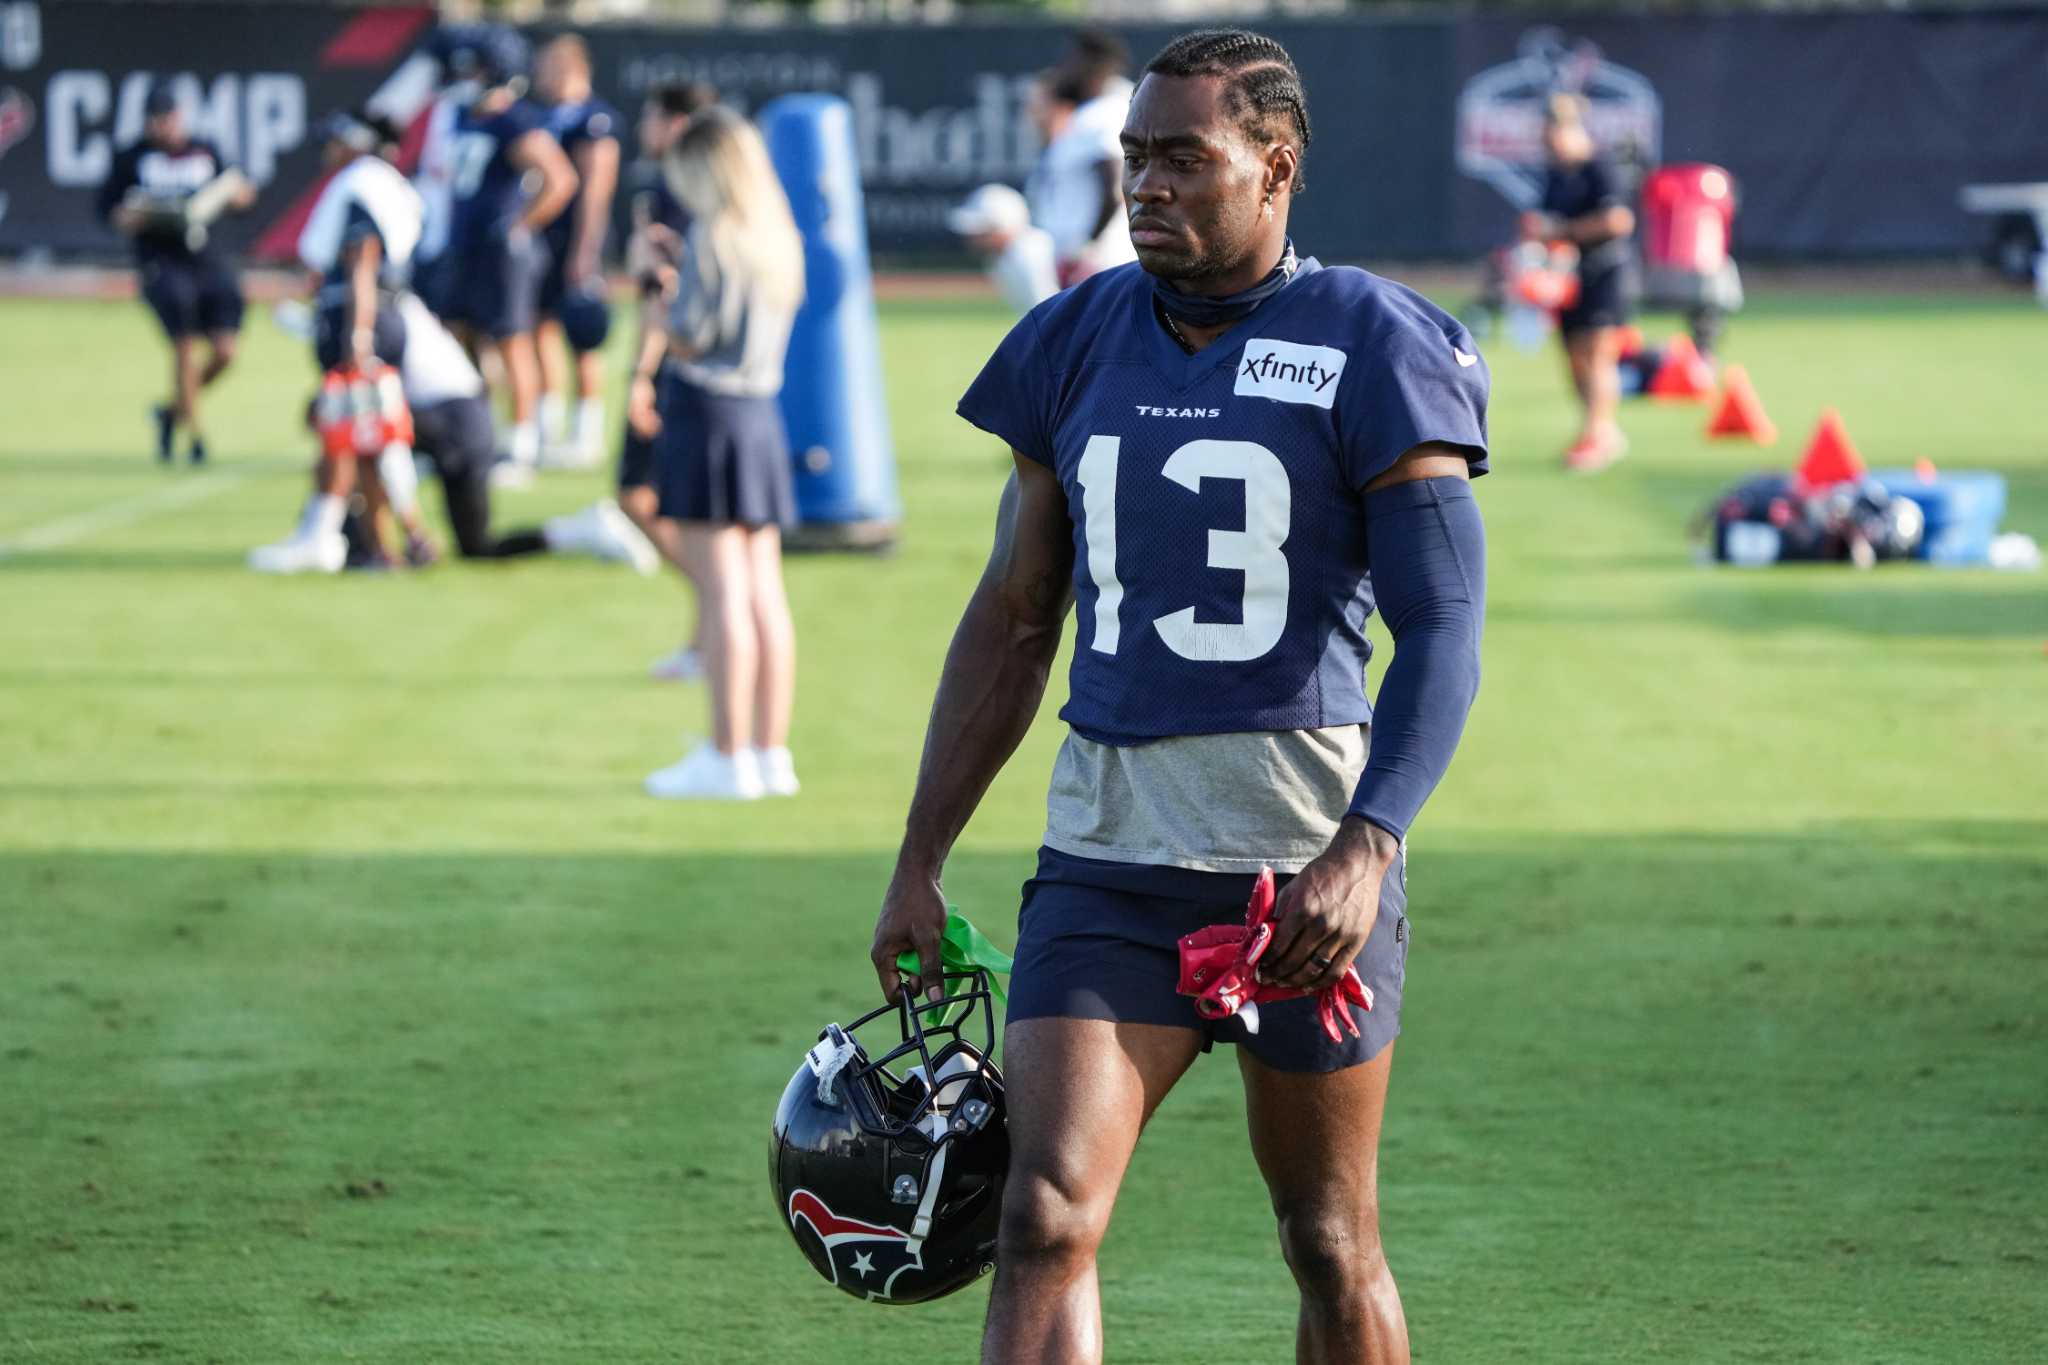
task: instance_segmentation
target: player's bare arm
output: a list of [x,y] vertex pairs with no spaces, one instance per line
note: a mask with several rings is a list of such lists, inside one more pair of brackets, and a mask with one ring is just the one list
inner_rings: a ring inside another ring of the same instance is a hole
[[572,284],[581,284],[596,277],[600,269],[599,248],[609,222],[618,173],[620,150],[617,140],[608,137],[587,140],[579,144],[572,163],[583,192],[577,202],[567,264],[567,277]]
[[517,139],[507,151],[511,163],[523,172],[538,172],[542,182],[528,202],[518,224],[530,232],[538,232],[554,221],[564,210],[575,195],[579,183],[576,170],[556,139],[543,129],[532,129]]
[[[880,912],[871,954],[883,992],[889,999],[936,984],[938,945],[946,913],[939,882],[945,859],[988,787],[1030,727],[1044,693],[1073,594],[1072,531],[1065,494],[1052,470],[1018,454],[1015,472],[1002,493],[992,553],[952,639],[938,685],[901,850]],[[919,955],[919,974],[905,981],[894,964],[898,954],[911,948]]]
[[657,289],[643,293],[639,311],[639,330],[635,363],[629,386],[627,420],[635,433],[644,439],[652,439],[660,430],[661,422],[657,409],[656,379],[669,344],[667,328],[667,301],[664,291]]
[[350,287],[350,310],[351,324],[350,353],[354,364],[360,369],[374,356],[374,325],[377,313],[377,281],[383,257],[381,239],[370,234],[350,244],[344,251]]

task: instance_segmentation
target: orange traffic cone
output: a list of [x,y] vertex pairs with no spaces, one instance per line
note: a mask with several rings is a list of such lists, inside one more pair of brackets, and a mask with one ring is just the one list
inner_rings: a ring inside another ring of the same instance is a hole
[[1774,444],[1778,430],[1768,417],[1743,367],[1738,364],[1729,364],[1725,372],[1725,391],[1721,402],[1705,433],[1711,437],[1734,437],[1750,439],[1762,445]]
[[1715,386],[1712,368],[1699,353],[1688,335],[1681,333],[1672,337],[1665,347],[1663,359],[1649,386],[1648,392],[1654,398],[1669,401],[1708,401],[1713,395]]
[[1836,410],[1824,409],[1797,471],[1796,483],[1804,489],[1812,490],[1859,478],[1866,472],[1866,466],[1851,441]]

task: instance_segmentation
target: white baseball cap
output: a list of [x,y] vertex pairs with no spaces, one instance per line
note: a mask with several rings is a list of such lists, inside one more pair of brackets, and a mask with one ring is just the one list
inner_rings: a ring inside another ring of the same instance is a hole
[[980,187],[947,214],[946,223],[955,234],[967,236],[990,232],[1019,230],[1030,225],[1029,209],[1024,196],[1011,186],[991,182]]

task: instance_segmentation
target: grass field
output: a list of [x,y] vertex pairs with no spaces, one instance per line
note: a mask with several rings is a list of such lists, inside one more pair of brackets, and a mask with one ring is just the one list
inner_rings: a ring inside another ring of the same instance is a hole
[[[589,563],[447,566],[423,576],[271,581],[242,570],[242,551],[283,531],[302,490],[304,354],[260,317],[212,404],[216,468],[160,472],[142,454],[160,355],[137,304],[0,302],[0,988],[0,1361],[957,1362],[972,1360],[984,1290],[901,1313],[853,1303],[812,1276],[773,1214],[762,1159],[771,1104],[818,1025],[868,1007],[866,950],[942,649],[985,544],[1002,458],[949,413],[1002,321],[977,304],[892,305],[883,326],[908,530],[895,558],[801,560],[791,577],[804,653],[795,744],[807,789],[799,801],[748,808],[680,808],[643,799],[637,781],[702,724],[701,695],[642,680],[686,623],[680,590]],[[1636,456],[1590,482],[1555,469],[1570,418],[1554,358],[1494,350],[1496,474],[1479,485],[1494,544],[1486,684],[1457,765],[1414,836],[1409,996],[1383,1159],[1385,1231],[1422,1361],[2017,1362],[2048,1354],[2048,604],[2040,577],[1918,570],[1709,572],[1691,563],[1682,524],[1721,484],[1795,451],[1822,403],[1837,405],[1872,463],[1994,467],[2012,480],[2011,525],[2048,534],[2048,429],[2039,374],[2048,319],[2021,301],[1800,297],[1758,304],[1731,335],[1793,451],[1708,446],[1698,409],[1630,409]],[[1102,1264],[1113,1361],[1290,1359],[1292,1295],[1244,1146],[1235,1068],[1211,1058],[1168,1103],[1138,1156]],[[1060,686],[1039,725],[948,869],[954,898],[1005,944],[1038,831]],[[501,523],[588,500],[594,474],[507,499]]]

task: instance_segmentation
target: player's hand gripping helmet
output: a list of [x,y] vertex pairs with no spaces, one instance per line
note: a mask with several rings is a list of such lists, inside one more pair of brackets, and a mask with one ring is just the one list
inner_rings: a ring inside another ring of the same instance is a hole
[[[770,1178],[779,1213],[815,1269],[836,1287],[861,1299],[907,1304],[938,1298],[962,1288],[993,1268],[1001,1199],[1009,1155],[1003,1082],[990,1056],[994,1038],[992,996],[986,972],[945,973],[942,1000],[912,1007],[908,1000],[872,1011],[849,1026],[829,1025],[791,1078],[774,1116]],[[873,1047],[888,1047],[877,1055],[858,1038],[867,1029]]]

